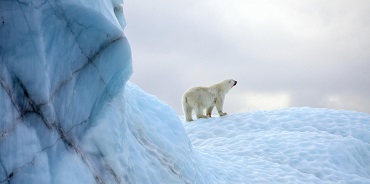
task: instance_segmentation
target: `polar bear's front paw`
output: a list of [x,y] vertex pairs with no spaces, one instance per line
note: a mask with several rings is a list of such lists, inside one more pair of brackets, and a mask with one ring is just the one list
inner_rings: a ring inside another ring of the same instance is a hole
[[225,112],[223,112],[218,115],[223,116],[227,115],[227,113]]

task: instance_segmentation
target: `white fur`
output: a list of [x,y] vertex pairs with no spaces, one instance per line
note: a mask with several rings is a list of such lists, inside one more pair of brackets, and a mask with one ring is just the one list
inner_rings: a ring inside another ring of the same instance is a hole
[[[223,105],[226,93],[238,82],[232,79],[228,79],[221,82],[208,87],[195,87],[190,89],[184,94],[182,99],[183,109],[184,113],[186,117],[186,121],[193,121],[192,116],[192,111],[194,110],[197,118],[207,118],[211,117],[211,113],[215,105],[220,116],[223,116],[227,114],[226,112],[223,112]],[[204,109],[206,109],[206,117],[203,113]]]

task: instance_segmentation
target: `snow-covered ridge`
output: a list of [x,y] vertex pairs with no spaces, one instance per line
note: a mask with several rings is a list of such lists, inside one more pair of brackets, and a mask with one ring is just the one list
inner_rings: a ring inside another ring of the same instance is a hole
[[193,123],[183,123],[190,139],[195,149],[200,152],[202,160],[206,162],[212,173],[219,176],[221,183],[348,183],[370,183],[370,114],[341,110],[307,108],[291,108],[273,111],[254,111],[246,113],[229,115],[229,116],[198,120]]

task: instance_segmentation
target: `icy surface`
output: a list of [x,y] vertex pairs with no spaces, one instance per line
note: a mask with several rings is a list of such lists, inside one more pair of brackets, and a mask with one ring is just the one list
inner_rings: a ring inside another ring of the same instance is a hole
[[[103,1],[48,1],[24,1],[2,0],[0,4],[0,105],[0,183],[88,183],[110,181],[122,181],[123,179],[113,162],[103,152],[123,147],[118,140],[110,150],[104,150],[96,144],[98,151],[93,154],[84,149],[84,144],[92,143],[86,137],[97,124],[111,124],[111,129],[115,129],[122,119],[117,118],[109,122],[98,118],[124,89],[124,85],[131,74],[131,52],[126,38],[123,33],[124,23],[123,17],[115,16],[122,8],[119,2]],[[117,138],[115,134],[110,138]]]
[[202,161],[197,156],[193,149],[180,120],[173,109],[166,104],[159,100],[154,96],[147,94],[135,85],[128,81],[124,96],[126,100],[126,107],[124,115],[125,117],[126,131],[125,145],[130,149],[127,149],[131,158],[132,169],[130,171],[129,176],[134,178],[132,183],[215,183],[215,178],[204,165]]
[[370,183],[370,114],[339,110],[303,108],[290,108],[276,111],[258,111],[208,119],[201,119],[191,123],[183,122],[195,150],[199,151],[201,159],[207,163],[209,169],[220,179],[220,183],[365,183]]
[[35,183],[39,184],[48,183],[169,183],[200,183],[212,182],[214,178],[203,166],[194,153],[179,119],[171,108],[140,90],[132,84],[125,85],[132,72],[130,47],[123,31],[125,24],[122,8],[122,1],[99,0],[27,1],[1,0],[0,5],[0,183]]

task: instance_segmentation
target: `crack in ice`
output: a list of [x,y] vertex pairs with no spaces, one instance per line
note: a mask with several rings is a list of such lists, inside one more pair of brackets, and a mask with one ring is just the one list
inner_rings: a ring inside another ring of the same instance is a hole
[[173,162],[166,158],[168,157],[162,152],[160,148],[159,148],[144,137],[144,133],[143,132],[139,130],[139,138],[137,138],[138,141],[148,152],[150,154],[155,158],[164,166],[170,170],[170,174],[171,173],[175,175],[181,180],[185,183],[190,184],[190,182],[182,175],[180,171],[178,171],[176,167],[176,163]]

